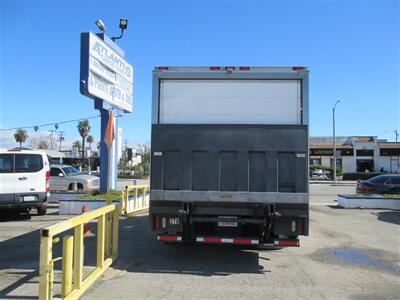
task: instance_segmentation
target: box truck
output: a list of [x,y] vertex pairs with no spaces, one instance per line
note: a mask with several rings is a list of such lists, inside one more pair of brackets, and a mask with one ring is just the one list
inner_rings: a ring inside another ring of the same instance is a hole
[[152,134],[151,141],[150,223],[160,241],[175,242],[218,243],[253,245],[299,246],[299,235],[307,236],[309,231],[308,144],[308,71],[306,67],[278,67],[213,66],[209,67],[156,67],[153,72]]

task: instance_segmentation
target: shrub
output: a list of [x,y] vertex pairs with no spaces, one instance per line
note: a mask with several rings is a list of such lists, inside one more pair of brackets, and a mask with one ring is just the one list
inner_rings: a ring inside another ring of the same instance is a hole
[[354,172],[350,173],[344,173],[343,176],[343,180],[366,180],[373,177],[378,175],[382,175],[384,173],[374,172]]

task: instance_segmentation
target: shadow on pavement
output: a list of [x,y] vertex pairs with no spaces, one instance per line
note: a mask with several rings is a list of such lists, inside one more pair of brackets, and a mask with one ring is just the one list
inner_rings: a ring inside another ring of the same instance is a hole
[[170,244],[157,241],[154,233],[150,231],[147,215],[128,218],[120,221],[120,232],[119,255],[118,259],[113,263],[113,268],[124,270],[128,272],[160,273],[183,274],[199,275],[204,276],[237,274],[244,273],[263,274],[267,272],[263,267],[259,265],[259,256],[255,248],[238,247],[226,245]]
[[400,211],[382,211],[384,212],[372,213],[377,216],[377,219],[381,221],[395,224],[400,225]]
[[[260,258],[257,251],[264,249],[216,245],[165,244],[156,240],[155,234],[150,231],[147,214],[146,215],[120,219],[119,256],[112,266],[115,269],[124,270],[128,272],[155,273],[186,274],[205,276],[218,275],[222,276],[245,273],[250,274],[263,274],[268,272],[259,263]],[[28,285],[38,284],[38,279],[40,235],[40,229],[26,233],[0,242],[0,289],[0,299],[29,299],[37,297],[17,295],[24,291]],[[84,264],[88,272],[96,263],[96,245],[97,235],[84,239]],[[21,221],[30,219],[29,214],[12,214],[1,215],[1,220]],[[60,236],[61,242],[54,244],[53,251],[53,259],[62,255],[62,236],[73,233],[69,231]],[[61,260],[55,264],[56,273],[60,273],[61,267]],[[91,231],[96,234],[97,223],[91,223]],[[31,287],[37,296],[38,287]]]
[[0,222],[19,221],[23,221],[30,220],[31,218],[31,216],[29,212],[25,210],[0,210]]

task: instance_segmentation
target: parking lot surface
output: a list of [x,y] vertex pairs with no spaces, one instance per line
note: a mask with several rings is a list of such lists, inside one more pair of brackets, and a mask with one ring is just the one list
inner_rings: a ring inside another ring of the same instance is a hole
[[[343,209],[336,207],[335,199],[337,193],[354,193],[354,185],[311,184],[310,189],[310,237],[301,237],[301,247],[277,250],[211,245],[173,245],[157,242],[149,227],[146,214],[120,220],[120,235],[119,258],[84,295],[82,299],[219,299],[265,298],[286,299],[296,298],[307,299],[398,299],[400,294],[400,211],[379,210]],[[18,216],[2,215],[0,225],[0,299],[37,299],[38,283],[37,273],[39,253],[39,228],[57,222],[66,217],[57,215],[57,206],[54,205],[47,216]],[[88,241],[88,253],[92,241]]]

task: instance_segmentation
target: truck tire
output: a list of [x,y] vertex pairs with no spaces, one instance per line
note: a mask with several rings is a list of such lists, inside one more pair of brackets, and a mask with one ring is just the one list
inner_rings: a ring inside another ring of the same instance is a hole
[[47,211],[47,206],[39,206],[41,207],[37,207],[37,214],[40,216],[45,215]]

